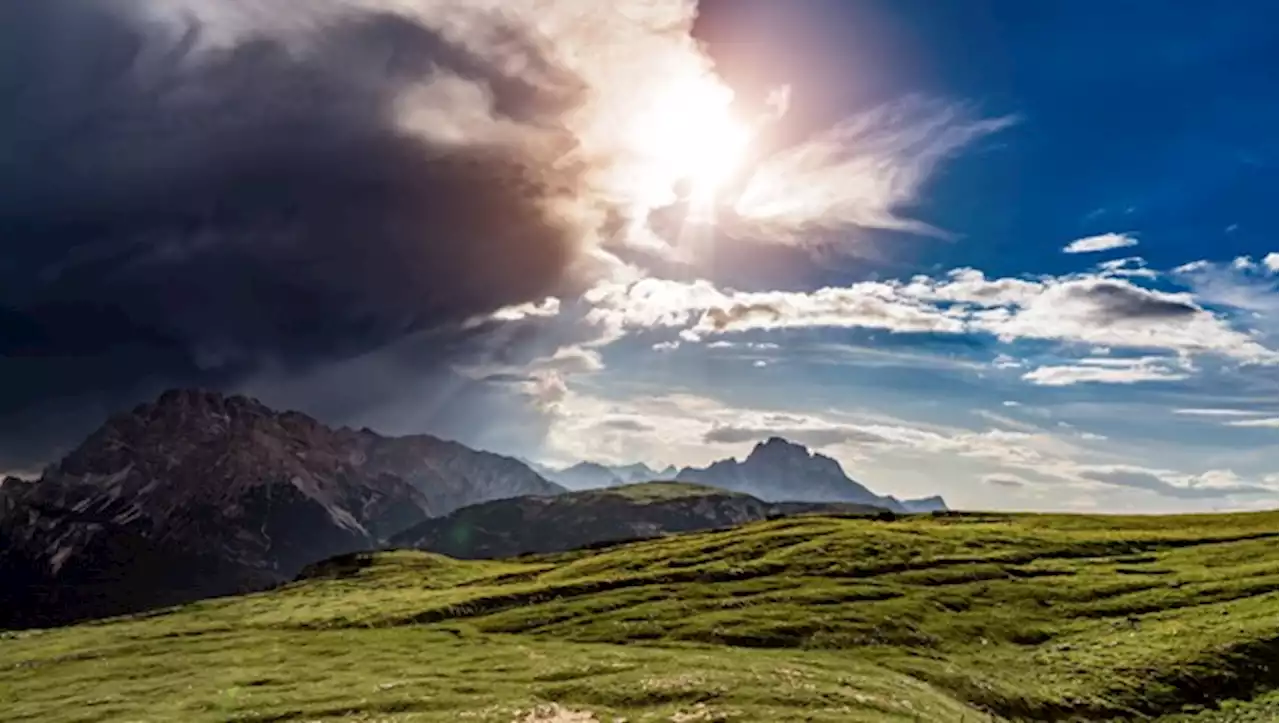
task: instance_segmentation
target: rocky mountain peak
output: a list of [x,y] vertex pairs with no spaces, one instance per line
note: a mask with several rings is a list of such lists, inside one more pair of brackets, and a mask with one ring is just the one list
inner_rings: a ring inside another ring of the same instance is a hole
[[274,427],[281,431],[288,427],[294,435],[303,430],[313,430],[320,425],[315,420],[295,412],[277,413],[251,398],[243,396],[227,396],[211,391],[191,389],[175,389],[164,392],[155,401],[139,405],[130,411],[115,415],[57,464],[56,472],[67,475],[110,475],[145,459],[158,462],[181,459],[203,447],[220,441],[235,433],[245,434],[256,428]]
[[844,477],[845,475],[839,464],[834,459],[812,452],[803,445],[775,436],[758,443],[743,463],[747,467],[761,470],[782,473]]
[[773,436],[756,444],[746,461],[784,460],[789,461],[807,461],[813,454],[803,445],[789,441],[781,437]]
[[[676,480],[704,484],[744,493],[769,501],[846,502],[880,507],[899,512],[911,510],[916,501],[902,501],[878,495],[848,476],[836,459],[810,451],[806,446],[773,435],[757,444],[741,463],[733,458],[719,460],[704,468],[687,467],[677,473]],[[940,498],[920,502],[923,511],[947,508]]]

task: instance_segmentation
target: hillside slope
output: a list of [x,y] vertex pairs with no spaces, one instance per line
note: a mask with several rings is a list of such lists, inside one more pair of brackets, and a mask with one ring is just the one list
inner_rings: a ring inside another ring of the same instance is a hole
[[817,512],[832,514],[873,514],[883,509],[848,503],[768,503],[747,495],[694,484],[670,482],[652,482],[567,493],[556,496],[528,496],[493,501],[458,509],[446,517],[430,518],[392,537],[389,542],[394,547],[410,547],[466,559],[511,557],[528,553],[549,553],[609,542],[731,526],[786,515]]
[[[422,552],[356,553],[311,567],[305,580],[268,593],[204,601],[167,613],[8,636],[0,646],[0,703],[9,721],[397,721],[575,722],[820,721],[828,722],[1167,719],[1171,722],[1273,721],[1277,647],[1277,514],[1267,513],[1166,517],[954,515],[886,520],[804,517],[516,561],[461,561]],[[1242,699],[1220,712],[1212,709],[1225,699]]]

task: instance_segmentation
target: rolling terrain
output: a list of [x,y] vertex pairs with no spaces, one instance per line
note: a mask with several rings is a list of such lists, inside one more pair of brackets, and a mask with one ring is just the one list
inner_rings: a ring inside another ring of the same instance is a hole
[[1277,644],[1277,513],[1156,517],[952,514],[883,520],[851,517],[793,517],[588,550],[504,560],[462,561],[421,551],[356,552],[310,566],[295,583],[268,592],[204,601],[162,612],[56,629],[6,633],[0,643],[0,703],[9,721],[400,721],[585,722],[598,721],[834,721],[1158,720],[1181,723],[1274,722]]
[[391,546],[415,548],[465,559],[510,557],[531,553],[550,553],[613,542],[724,527],[788,515],[814,513],[870,515],[886,511],[881,508],[849,503],[765,502],[751,496],[698,485],[673,482],[654,482],[567,493],[555,496],[525,496],[492,501],[462,508],[445,517],[428,519],[390,538]]

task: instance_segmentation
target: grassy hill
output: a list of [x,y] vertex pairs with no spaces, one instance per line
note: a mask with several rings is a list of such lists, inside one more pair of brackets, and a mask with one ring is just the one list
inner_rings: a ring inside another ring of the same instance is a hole
[[1162,717],[1170,723],[1274,722],[1277,648],[1277,514],[1269,513],[1164,517],[958,515],[885,520],[801,516],[587,551],[501,561],[464,561],[409,551],[345,556],[311,569],[309,578],[272,592],[196,603],[173,611],[54,630],[11,633],[0,639],[0,706],[7,721],[467,721],[874,721],[1064,720]]
[[508,558],[535,553],[543,554],[661,536],[667,534],[709,530],[796,514],[874,514],[886,511],[882,508],[852,503],[767,502],[751,496],[707,486],[677,482],[648,482],[546,496],[520,496],[463,507],[445,516],[427,519],[391,537],[391,546],[418,549],[464,559]]

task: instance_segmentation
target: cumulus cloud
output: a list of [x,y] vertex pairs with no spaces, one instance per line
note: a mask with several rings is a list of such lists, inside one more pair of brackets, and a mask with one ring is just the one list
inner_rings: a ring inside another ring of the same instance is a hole
[[1066,386],[1084,383],[1125,384],[1154,381],[1178,381],[1189,377],[1188,368],[1177,360],[1162,357],[1118,358],[1084,358],[1070,364],[1042,366],[1021,375],[1024,380],[1040,386]]
[[[1274,361],[1276,352],[1245,331],[1235,328],[1230,320],[1201,306],[1191,293],[1173,293],[1141,287],[1128,278],[1085,274],[1033,279],[1007,278],[989,279],[975,269],[956,269],[941,278],[918,276],[906,282],[896,280],[854,283],[846,287],[827,287],[809,291],[725,291],[704,280],[687,282],[649,278],[634,284],[609,284],[596,287],[585,297],[593,307],[588,317],[621,335],[628,329],[678,327],[687,340],[744,331],[822,327],[876,329],[897,333],[990,334],[1005,342],[1036,339],[1131,350],[1161,350],[1182,354],[1210,353],[1246,362]],[[1015,361],[1003,355],[999,362],[1007,367]]]
[[1097,252],[1135,246],[1139,243],[1136,238],[1130,234],[1112,232],[1083,238],[1072,241],[1061,250],[1065,253],[1074,254]]

